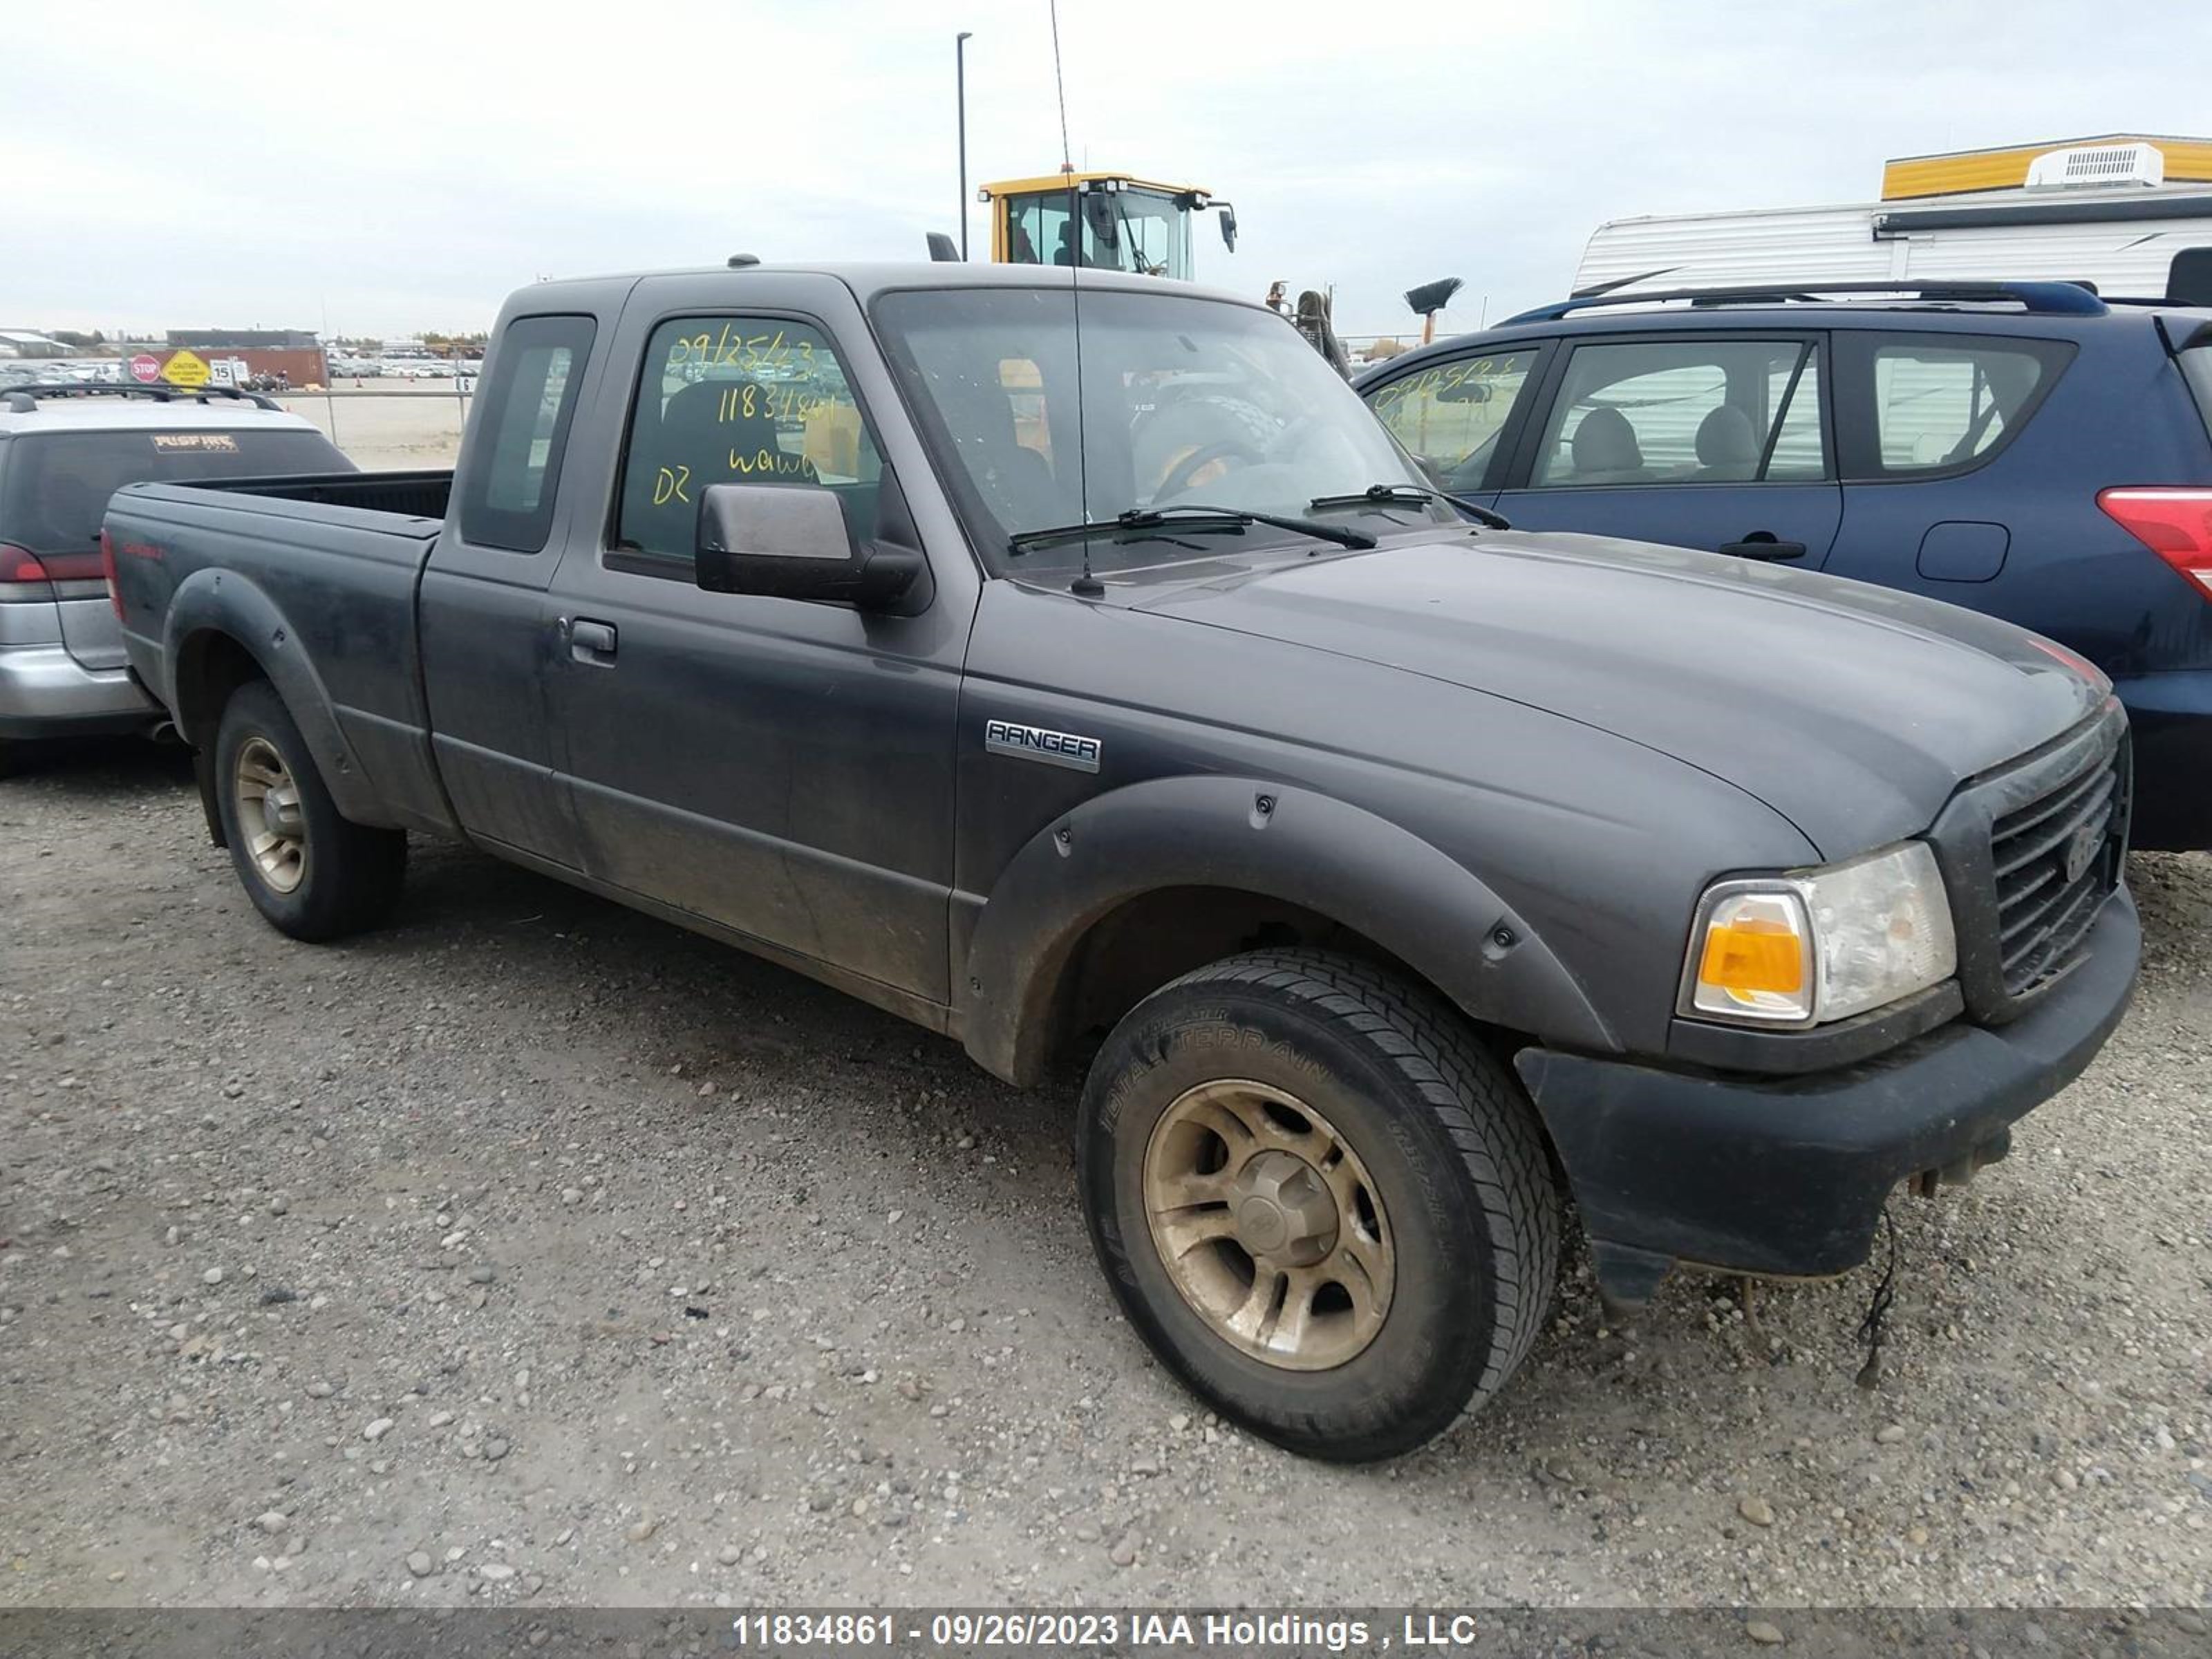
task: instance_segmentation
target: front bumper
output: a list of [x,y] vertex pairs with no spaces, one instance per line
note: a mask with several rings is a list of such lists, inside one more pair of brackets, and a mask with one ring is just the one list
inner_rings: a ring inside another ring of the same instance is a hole
[[2005,1152],[2010,1125],[2080,1075],[2124,1015],[2136,981],[2142,933],[2132,899],[2124,888],[2112,894],[2090,933],[2087,959],[2009,1024],[1995,1029],[1955,1021],[1874,1060],[1838,1070],[1779,1079],[1668,1071],[1633,1062],[1530,1048],[1516,1058],[1563,1162],[1589,1237],[1601,1290],[1620,1303],[1641,1304],[1677,1261],[1737,1273],[1796,1277],[1836,1275],[1868,1259],[1883,1203],[1899,1181],[1929,1171],[1963,1175]]
[[0,738],[21,739],[149,731],[165,717],[127,668],[94,671],[79,665],[61,643],[0,646]]

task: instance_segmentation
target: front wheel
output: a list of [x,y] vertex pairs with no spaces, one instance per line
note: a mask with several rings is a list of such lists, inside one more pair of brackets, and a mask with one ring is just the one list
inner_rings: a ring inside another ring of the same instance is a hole
[[363,929],[380,921],[397,902],[404,874],[406,845],[404,831],[360,825],[342,817],[321,778],[307,744],[273,686],[259,680],[238,689],[223,709],[216,742],[215,769],[219,816],[240,881],[264,918],[289,937],[318,943]]
[[1451,1011],[1408,984],[1358,961],[1315,951],[1242,955],[1195,971],[1142,1001],[1113,1031],[1091,1067],[1079,1120],[1079,1181],[1095,1248],[1127,1314],[1164,1362],[1228,1416],[1292,1450],[1344,1462],[1388,1457],[1417,1447],[1492,1396],[1528,1353],[1552,1300],[1559,1252],[1559,1204],[1532,1109],[1517,1084]]

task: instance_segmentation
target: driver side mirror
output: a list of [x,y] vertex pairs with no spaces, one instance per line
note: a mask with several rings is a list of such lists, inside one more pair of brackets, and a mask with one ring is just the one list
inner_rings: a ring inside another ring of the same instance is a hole
[[1232,204],[1222,203],[1217,204],[1220,213],[1220,231],[1225,251],[1233,253],[1236,247],[1238,228],[1236,213]]
[[853,605],[860,610],[911,615],[927,604],[926,562],[915,549],[878,542],[864,545],[853,536],[836,493],[822,486],[723,483],[708,486],[700,500],[694,580],[705,591]]

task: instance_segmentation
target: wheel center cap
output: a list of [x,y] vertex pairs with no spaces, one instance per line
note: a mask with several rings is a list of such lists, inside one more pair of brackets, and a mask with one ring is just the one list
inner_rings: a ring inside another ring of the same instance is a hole
[[295,792],[280,786],[270,789],[264,798],[263,809],[265,828],[269,833],[281,836],[291,836],[299,833],[303,818],[301,805]]
[[1307,1266],[1322,1260],[1334,1246],[1339,1226],[1335,1203],[1328,1188],[1311,1165],[1291,1152],[1268,1150],[1249,1161],[1237,1176],[1231,1206],[1238,1243],[1254,1257],[1285,1266]]
[[1256,1255],[1270,1254],[1281,1248],[1290,1238],[1290,1224],[1280,1206],[1267,1198],[1255,1194],[1241,1200],[1235,1213],[1239,1240],[1248,1250]]

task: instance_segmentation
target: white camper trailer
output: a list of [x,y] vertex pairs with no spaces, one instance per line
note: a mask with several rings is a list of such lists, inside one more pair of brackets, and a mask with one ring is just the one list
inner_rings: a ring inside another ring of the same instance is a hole
[[2112,137],[1895,160],[1886,164],[1882,199],[1869,204],[1626,218],[1603,223],[1591,238],[1575,276],[1575,293],[1624,290],[1968,279],[2081,281],[2106,295],[2212,303],[2212,140]]

